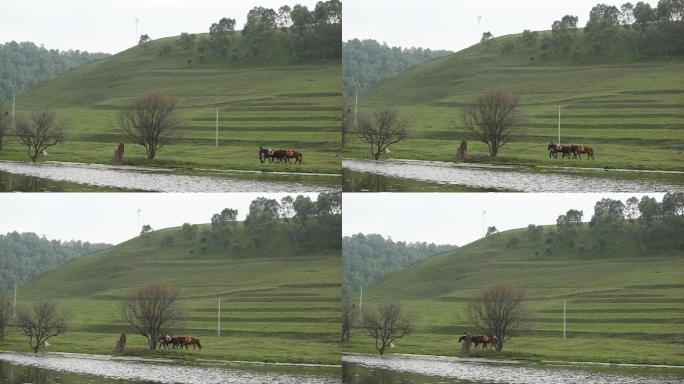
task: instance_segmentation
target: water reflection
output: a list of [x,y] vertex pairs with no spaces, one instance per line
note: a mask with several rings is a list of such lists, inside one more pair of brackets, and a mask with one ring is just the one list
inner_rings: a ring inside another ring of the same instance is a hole
[[18,175],[0,171],[0,192],[61,192],[84,191],[109,191],[118,189],[111,188],[97,187],[72,183],[64,182],[29,176]]
[[629,179],[610,177],[578,175],[570,172],[564,173],[536,172],[508,167],[478,166],[463,166],[450,163],[412,160],[399,160],[377,161],[353,159],[344,159],[343,170],[346,176],[344,190],[349,192],[362,191],[376,192],[389,191],[420,191],[441,190],[474,191],[487,190],[533,192],[637,192],[646,190],[655,192],[676,191],[684,191],[684,176],[678,175],[679,180],[646,178],[639,174],[625,174]]
[[496,191],[496,189],[476,188],[471,188],[457,185],[434,183],[404,178],[386,176],[381,174],[354,171],[347,168],[343,168],[343,191],[348,192],[469,192]]
[[343,359],[343,382],[347,384],[390,384],[417,383],[422,384],[453,383],[488,383],[533,384],[575,383],[592,384],[667,384],[682,383],[684,379],[684,371],[680,369],[674,372],[644,368],[620,368],[616,367],[602,368],[575,368],[542,366],[515,364],[464,362],[450,358],[378,356],[356,355],[345,355]]
[[40,384],[50,384],[54,383],[67,384],[94,384],[98,383],[105,384],[124,384],[128,383],[145,384],[150,384],[154,382],[150,381],[136,381],[112,379],[101,377],[73,374],[64,372],[54,371],[28,366],[17,366],[1,361],[0,362],[0,383],[7,384],[23,384],[27,383]]
[[0,374],[0,383],[32,383],[36,384],[59,383],[123,383],[202,384],[258,384],[267,383],[290,384],[336,384],[340,382],[339,369],[334,367],[250,364],[236,363],[227,363],[219,367],[203,365],[190,365],[167,362],[135,361],[116,359],[107,356],[87,355],[69,355],[6,353],[0,353],[0,363],[2,367]]

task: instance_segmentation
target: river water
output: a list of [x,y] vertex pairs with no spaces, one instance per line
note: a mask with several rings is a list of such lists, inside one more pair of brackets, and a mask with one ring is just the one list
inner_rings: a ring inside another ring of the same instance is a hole
[[684,175],[669,176],[677,178],[681,176],[681,184],[667,179],[641,178],[637,175],[629,174],[631,179],[622,178],[579,175],[569,172],[561,173],[522,171],[517,167],[464,165],[442,162],[407,160],[398,160],[378,161],[354,159],[345,159],[342,163],[345,173],[343,189],[346,192],[379,191],[424,191],[439,190],[440,184],[444,190],[458,187],[465,191],[491,190],[506,191],[535,192],[663,192],[684,191]]
[[283,175],[254,172],[242,172],[201,175],[188,175],[172,173],[167,170],[117,167],[100,165],[52,163],[35,164],[19,162],[0,161],[0,173],[4,173],[0,179],[4,180],[5,190],[21,190],[21,184],[16,181],[11,189],[6,181],[13,175],[31,179],[23,184],[33,185],[40,184],[39,190],[63,190],[70,191],[88,189],[119,189],[162,192],[250,192],[257,191],[280,192],[322,192],[339,190],[339,178],[332,176],[313,176],[290,174]]
[[231,364],[225,367],[216,367],[189,365],[181,365],[165,362],[156,363],[119,360],[105,356],[91,357],[38,355],[7,353],[0,353],[0,383],[16,384],[31,383],[37,384],[60,383],[68,384],[75,383],[145,383],[232,384],[260,384],[264,383],[275,384],[340,384],[339,369],[312,367],[286,367],[262,365]]
[[496,383],[519,384],[673,384],[681,384],[684,380],[684,369],[680,369],[676,372],[640,368],[636,369],[618,368],[581,368],[538,366],[516,364],[465,362],[451,358],[433,357],[409,357],[357,355],[344,355],[343,360],[343,382],[350,384],[389,384],[412,383],[428,384],[447,383]]

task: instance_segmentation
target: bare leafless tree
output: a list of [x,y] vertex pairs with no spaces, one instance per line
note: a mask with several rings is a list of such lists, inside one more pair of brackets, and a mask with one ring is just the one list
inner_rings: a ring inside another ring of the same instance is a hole
[[140,288],[136,289],[122,301],[120,309],[121,317],[125,324],[147,339],[150,350],[154,350],[157,348],[159,337],[169,333],[174,328],[178,326],[182,318],[182,313],[179,304],[180,290],[160,283],[153,283]]
[[37,353],[49,338],[57,336],[66,331],[67,324],[65,315],[59,311],[56,303],[49,301],[41,301],[28,308],[20,308],[17,314],[16,325],[20,332],[29,338],[30,345],[34,353]]
[[121,129],[129,139],[145,148],[148,160],[154,159],[158,150],[167,144],[178,132],[180,127],[181,121],[176,111],[177,103],[177,99],[171,97],[163,93],[158,92],[148,94],[137,98],[130,107],[123,110],[119,113],[119,125]]
[[357,315],[357,310],[355,304],[349,299],[344,299],[342,309],[342,319],[341,317],[342,332],[341,339],[342,345],[348,344],[350,342],[354,324],[354,320]]
[[0,110],[0,150],[2,150],[4,142],[4,139],[7,133],[10,129],[11,123],[11,118],[8,111],[4,111]]
[[486,335],[494,336],[496,350],[501,351],[505,342],[509,340],[516,331],[525,327],[528,323],[528,313],[524,302],[525,294],[524,290],[505,285],[500,285],[492,288],[482,290],[469,304],[467,308],[466,315],[469,322],[479,331]]
[[502,90],[494,90],[478,97],[470,104],[465,107],[462,112],[463,120],[465,129],[476,139],[488,145],[491,158],[496,158],[500,148],[504,146],[520,130],[523,119],[517,110],[520,101],[519,97]]
[[408,130],[409,124],[407,120],[400,117],[396,109],[390,108],[380,108],[374,112],[372,119],[365,114],[359,115],[358,120],[357,133],[366,143],[370,145],[370,150],[375,160],[378,160],[383,153],[388,149],[390,145],[397,143],[404,139],[408,136]]
[[18,118],[15,124],[15,129],[17,138],[21,144],[27,147],[28,154],[32,162],[36,162],[38,157],[42,155],[46,149],[62,142],[66,139],[66,123],[63,121],[58,121],[52,111],[42,111],[31,114],[30,120],[22,117]]
[[362,326],[366,333],[375,340],[375,346],[378,352],[383,355],[386,349],[390,348],[394,341],[411,334],[413,327],[413,321],[404,311],[402,307],[398,302],[391,301],[380,304],[377,308],[362,312]]

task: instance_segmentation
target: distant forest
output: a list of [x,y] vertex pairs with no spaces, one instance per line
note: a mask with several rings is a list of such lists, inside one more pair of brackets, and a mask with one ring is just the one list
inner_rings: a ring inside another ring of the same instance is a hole
[[449,251],[458,247],[451,245],[436,245],[432,243],[419,242],[413,243],[395,242],[390,238],[385,239],[381,234],[357,234],[350,237],[344,237],[342,242],[343,254],[343,289],[345,294],[357,292],[361,286],[369,286],[385,275],[403,268],[431,256]]
[[41,81],[54,77],[70,69],[110,55],[105,53],[92,53],[85,51],[74,50],[62,51],[52,49],[48,50],[42,46],[38,46],[31,42],[20,42],[12,41],[0,45],[0,103],[11,100],[13,91],[19,94]]
[[61,265],[77,257],[104,249],[111,245],[102,243],[94,244],[87,242],[50,240],[33,233],[24,233],[12,232],[0,236],[0,292],[12,290],[15,283],[20,286],[41,273]]
[[386,78],[394,76],[414,66],[452,53],[451,51],[441,50],[434,50],[419,48],[412,48],[390,47],[385,44],[381,44],[374,40],[361,40],[355,39],[343,43],[343,82],[344,94],[347,99],[354,97],[356,90],[361,94]]

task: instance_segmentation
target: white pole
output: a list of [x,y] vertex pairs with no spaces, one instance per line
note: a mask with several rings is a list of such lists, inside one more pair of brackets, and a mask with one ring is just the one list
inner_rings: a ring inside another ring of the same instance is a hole
[[139,232],[141,228],[140,227],[140,217],[141,209],[138,209],[137,212],[137,226],[136,233],[138,230]]
[[359,316],[361,319],[362,313],[362,307],[363,291],[363,287],[362,285],[360,290],[359,305]]
[[218,143],[219,125],[218,116],[219,110],[220,109],[216,108],[216,144],[215,144],[218,149]]
[[139,18],[136,18],[135,21],[135,36],[134,43],[136,43],[137,44],[139,36],[138,35],[138,28]]
[[563,303],[563,338],[565,341],[566,337],[566,300],[564,300]]
[[217,331],[218,337],[221,337],[221,300],[219,297],[218,302],[218,322]]
[[13,319],[16,319],[16,314],[17,296],[17,286],[15,281],[14,286],[14,295],[13,312]]
[[558,144],[562,143],[561,142],[561,136],[560,132],[561,128],[561,106],[559,103],[558,110]]
[[13,94],[12,111],[11,120],[11,124],[13,127],[15,116],[15,109],[16,95],[16,91],[14,91]]
[[355,99],[354,118],[354,129],[356,129],[357,128],[358,118],[357,119],[358,113],[357,114],[358,106],[358,90],[356,90],[355,95]]

